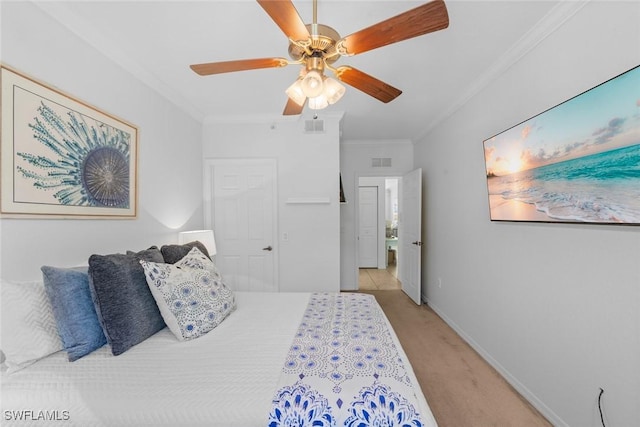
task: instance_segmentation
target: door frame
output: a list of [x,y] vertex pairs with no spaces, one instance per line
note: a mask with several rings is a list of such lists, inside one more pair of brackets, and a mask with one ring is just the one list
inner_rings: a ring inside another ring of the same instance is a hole
[[[375,178],[398,179],[399,193],[401,195],[402,182],[402,178],[405,173],[380,173],[362,172],[356,171],[354,174],[354,195],[355,199],[354,202],[355,206],[354,219],[355,224],[354,233],[354,261],[353,279],[357,289],[359,289],[359,244],[358,240],[359,226],[359,194],[358,190],[359,186],[360,178]],[[396,271],[397,271],[398,276],[397,278],[401,283],[402,279],[399,267]],[[400,196],[398,200],[400,210],[402,202]],[[398,257],[400,257],[401,253],[397,253]],[[400,245],[398,245],[398,252],[400,249]],[[398,233],[400,236],[400,229]]]
[[[272,230],[274,243],[279,241],[278,218],[278,189],[277,180],[278,174],[277,163],[277,159],[273,158],[205,158],[203,164],[203,205],[204,224],[205,228],[213,230],[213,211],[212,206],[213,179],[214,175],[213,170],[217,165],[267,165],[271,166],[273,171]],[[276,291],[279,291],[279,250],[272,252],[273,260],[273,279],[276,286]]]

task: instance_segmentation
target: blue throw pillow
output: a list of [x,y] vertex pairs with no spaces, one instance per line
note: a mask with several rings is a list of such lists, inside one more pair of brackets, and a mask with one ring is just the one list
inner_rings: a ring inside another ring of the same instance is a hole
[[119,355],[158,332],[166,326],[153,296],[148,288],[144,271],[139,260],[163,263],[163,258],[159,249],[151,248],[137,253],[102,255],[92,255],[89,259],[89,283],[96,311],[104,333],[110,346],[113,355]]
[[105,345],[107,341],[101,327],[92,301],[88,278],[87,267],[73,268],[60,268],[48,266],[42,266],[41,270],[43,274],[44,287],[51,304],[59,335],[62,341],[64,349],[68,354],[68,360],[72,362],[84,356]]

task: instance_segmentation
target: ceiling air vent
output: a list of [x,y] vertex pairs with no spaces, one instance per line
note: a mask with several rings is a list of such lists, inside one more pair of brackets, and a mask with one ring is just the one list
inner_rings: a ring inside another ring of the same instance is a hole
[[391,158],[372,158],[372,164],[371,162],[372,167],[376,168],[379,167],[392,167]]
[[324,133],[324,120],[314,119],[310,120],[306,120],[305,123],[305,133]]

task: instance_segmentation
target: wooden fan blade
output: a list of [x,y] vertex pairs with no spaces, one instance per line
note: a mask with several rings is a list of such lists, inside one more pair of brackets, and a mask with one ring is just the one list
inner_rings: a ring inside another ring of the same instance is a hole
[[296,41],[303,41],[309,39],[310,35],[308,30],[295,7],[290,0],[257,0],[260,5],[267,13],[289,39]]
[[[288,100],[283,112],[283,115],[297,115],[301,114],[304,107],[304,102],[302,105],[298,104],[290,98],[288,96]],[[306,99],[305,102],[306,104]]]
[[194,64],[189,67],[194,71],[201,76],[239,71],[267,68],[285,67],[289,62],[284,58],[260,58],[258,59],[238,60],[221,62]]
[[339,80],[385,103],[388,103],[400,95],[402,91],[379,80],[359,70],[349,66],[342,66],[336,69],[335,74]]
[[435,0],[430,2],[342,38],[337,45],[340,53],[344,55],[354,55],[387,45],[405,40],[432,32],[447,28],[449,24],[448,12],[443,0]]

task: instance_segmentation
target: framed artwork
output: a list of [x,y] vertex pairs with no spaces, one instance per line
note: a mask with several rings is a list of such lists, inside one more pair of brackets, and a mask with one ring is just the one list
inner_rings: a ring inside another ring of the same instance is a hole
[[1,94],[0,195],[0,212],[3,217],[28,218],[135,218],[137,213],[137,169],[138,131],[135,126],[47,85],[3,65],[0,69]]
[[640,65],[609,80],[484,141],[484,150],[491,221],[520,221],[640,225]]

